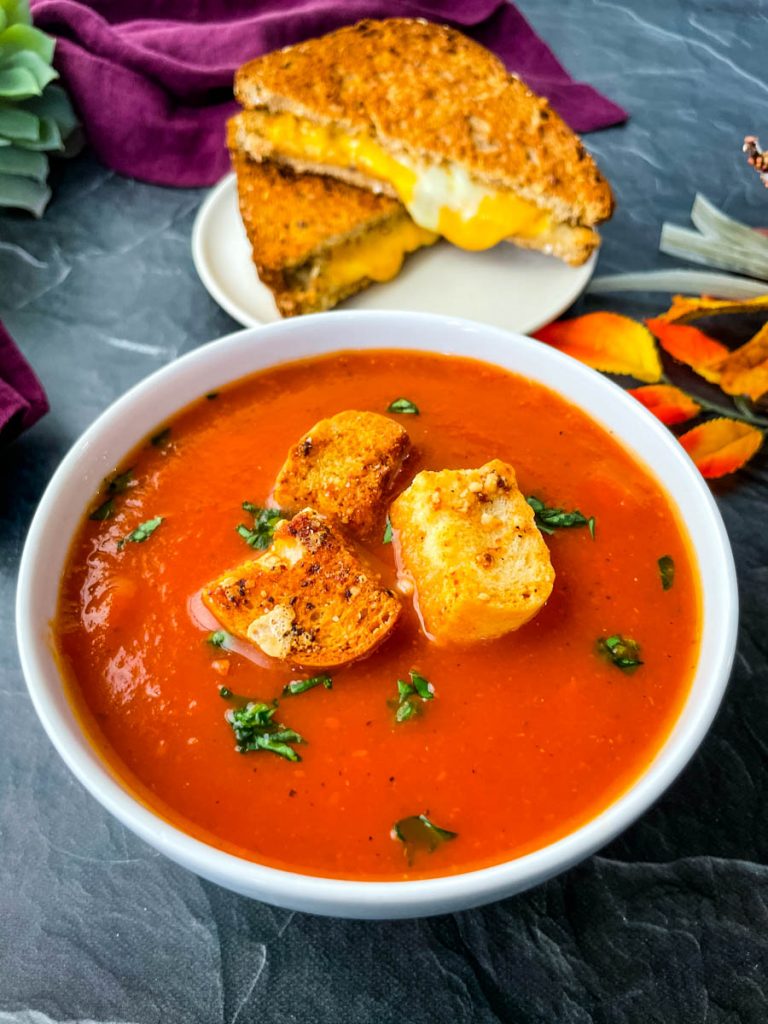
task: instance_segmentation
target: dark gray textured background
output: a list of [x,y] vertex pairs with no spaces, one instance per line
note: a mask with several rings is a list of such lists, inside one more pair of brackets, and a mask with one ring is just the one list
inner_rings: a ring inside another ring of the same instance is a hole
[[[535,891],[482,910],[419,922],[377,923],[336,922],[278,910],[234,896],[175,867],[118,826],[72,779],[39,727],[24,689],[13,639],[13,596],[20,549],[35,503],[66,448],[103,408],[151,370],[235,326],[210,300],[195,276],[189,252],[190,228],[203,192],[166,190],[121,179],[85,156],[58,171],[54,201],[42,222],[0,215],[0,315],[40,373],[53,405],[49,416],[0,456],[0,1009],[0,1024],[45,1024],[49,1021],[192,1022],[518,1022],[592,1024],[764,1024],[768,1019],[768,769],[765,762],[768,737],[768,552],[766,455],[716,493],[736,552],[743,606],[739,649],[729,694],[713,730],[690,767],[655,808],[600,856]],[[665,265],[655,250],[662,218],[684,222],[696,188],[750,223],[768,224],[768,196],[745,166],[739,147],[744,133],[768,129],[768,6],[755,2],[570,2],[523,0],[521,7],[575,75],[589,80],[632,111],[631,123],[587,138],[617,191],[618,213],[606,230],[601,272]],[[662,308],[663,296],[644,306],[630,296],[613,305],[630,313]]]

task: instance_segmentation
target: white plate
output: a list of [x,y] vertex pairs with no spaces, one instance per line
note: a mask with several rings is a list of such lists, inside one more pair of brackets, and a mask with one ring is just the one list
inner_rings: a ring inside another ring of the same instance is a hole
[[[529,333],[552,320],[569,307],[585,289],[593,273],[596,261],[595,254],[582,267],[572,268],[558,260],[504,243],[484,252],[472,253],[442,242],[407,258],[402,271],[393,281],[373,286],[341,304],[343,309],[398,310],[460,316],[521,333]],[[239,213],[235,177],[232,173],[215,186],[198,211],[192,234],[192,254],[198,274],[213,299],[236,320],[247,327],[280,320],[271,292],[261,283],[251,259],[250,248]]]

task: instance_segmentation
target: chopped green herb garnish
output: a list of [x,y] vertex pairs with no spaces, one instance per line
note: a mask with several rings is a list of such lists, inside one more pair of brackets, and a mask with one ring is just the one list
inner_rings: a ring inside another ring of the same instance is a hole
[[232,728],[236,739],[236,750],[240,753],[267,751],[294,762],[302,760],[290,744],[297,744],[305,742],[298,733],[273,720],[278,707],[251,701],[242,708],[228,710],[225,714],[225,718]]
[[605,657],[614,665],[624,671],[630,672],[643,664],[640,658],[640,645],[632,639],[617,634],[608,637],[598,639],[597,644],[598,653]]
[[391,543],[393,539],[393,532],[391,522],[389,516],[387,516],[386,521],[385,528],[382,540],[382,543],[385,544]]
[[130,468],[117,474],[106,482],[106,490],[109,495],[116,495],[125,492],[129,487],[133,479],[133,470]]
[[221,648],[226,646],[226,642],[229,638],[229,634],[222,630],[218,630],[209,634],[206,639],[206,643],[217,648]]
[[415,415],[419,415],[419,409],[413,402],[406,398],[401,397],[392,401],[386,411],[393,413]]
[[233,692],[229,688],[225,686],[219,686],[219,696],[224,699],[229,699],[233,696]]
[[126,543],[141,543],[147,540],[164,521],[164,517],[158,516],[146,521],[141,524],[125,537],[118,542],[118,550],[122,549]]
[[290,681],[283,689],[283,695],[288,696],[301,694],[320,685],[329,690],[332,688],[332,678],[324,674],[309,678]]
[[410,682],[397,679],[398,699],[389,703],[395,708],[395,722],[400,723],[405,722],[421,712],[421,703],[434,699],[434,688],[429,681],[414,670],[409,670]]
[[97,507],[89,516],[89,520],[100,521],[107,520],[113,518],[115,514],[114,500],[110,497]]
[[403,843],[409,864],[413,862],[414,855],[419,851],[434,852],[442,843],[455,839],[458,833],[437,826],[424,814],[403,818],[396,822],[392,830],[392,838]]
[[658,559],[658,566],[663,590],[670,590],[674,583],[675,573],[675,564],[673,559],[670,555],[665,555]]
[[275,528],[280,520],[286,517],[280,509],[260,507],[245,500],[242,505],[243,509],[253,515],[254,523],[252,528],[248,528],[243,524],[239,524],[236,528],[239,535],[253,548],[260,550],[265,550],[271,545]]
[[133,469],[129,468],[104,481],[104,492],[108,497],[89,515],[89,519],[96,521],[101,521],[113,518],[116,512],[116,508],[113,500],[115,496],[123,493],[128,490],[133,480]]
[[587,526],[593,539],[595,535],[595,517],[586,518],[579,510],[570,511],[546,506],[541,500],[533,496],[529,496],[525,499],[535,513],[535,522],[540,531],[549,535],[553,534],[556,529]]
[[219,392],[210,392],[205,395],[206,400],[213,400],[219,397]]
[[165,447],[169,442],[171,434],[171,427],[166,427],[150,438],[150,443],[156,447]]
[[396,709],[395,720],[398,723],[403,723],[420,713],[419,709],[415,701],[406,701],[399,704]]
[[421,699],[426,701],[434,698],[434,689],[428,680],[413,670],[412,669],[409,673],[412,684]]

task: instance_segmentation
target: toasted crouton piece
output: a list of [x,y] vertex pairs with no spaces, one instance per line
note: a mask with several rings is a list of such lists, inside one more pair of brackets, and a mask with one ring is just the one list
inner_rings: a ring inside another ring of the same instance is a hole
[[408,433],[390,418],[373,412],[345,411],[320,421],[294,445],[278,475],[273,494],[275,501],[281,507],[291,510],[310,506],[338,521],[352,532],[368,538],[382,525],[386,499],[410,449]]
[[307,507],[288,521],[281,521],[275,529],[272,547],[257,559],[242,564],[205,586],[201,599],[228,632],[259,647],[267,656],[306,666],[331,668],[366,656],[392,632],[401,610],[398,600],[362,563],[326,517]]
[[534,522],[534,513],[517,487],[514,468],[499,460],[494,460],[477,469],[418,473],[410,487],[396,499],[389,511],[402,575],[414,584],[425,629],[436,641],[461,643],[495,638],[519,628],[539,611],[551,593],[555,576],[547,546]]

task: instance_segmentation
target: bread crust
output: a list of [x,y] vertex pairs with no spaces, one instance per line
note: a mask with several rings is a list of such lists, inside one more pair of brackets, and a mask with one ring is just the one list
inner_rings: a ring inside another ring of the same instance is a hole
[[551,594],[555,576],[546,544],[534,522],[534,513],[517,486],[515,471],[509,464],[495,458],[478,469],[422,471],[391,506],[390,513],[401,579],[415,587],[417,603],[425,628],[436,642],[459,644],[496,638],[519,628],[537,614]]
[[339,289],[320,288],[316,269],[335,244],[394,226],[407,218],[407,213],[397,200],[346,185],[330,177],[295,173],[292,169],[270,162],[256,162],[239,150],[232,150],[231,157],[237,180],[239,208],[259,277],[272,292],[281,315],[285,317],[328,309],[371,283],[368,278],[361,278]]
[[382,414],[365,411],[346,410],[316,423],[290,450],[277,478],[273,492],[274,501],[282,508],[294,509],[309,505],[338,522],[350,532],[364,539],[382,538],[387,499],[411,449],[409,435],[400,425]]
[[260,57],[241,67],[235,77],[235,95],[243,107],[283,111],[346,131],[369,133],[394,155],[404,152],[419,161],[459,163],[481,183],[513,190],[517,195],[553,212],[557,220],[591,226],[610,216],[614,205],[610,187],[580,140],[543,99],[532,92],[488,50],[450,27],[415,19],[366,20],[328,34]]
[[237,146],[237,126],[230,122],[229,136],[232,165],[236,173],[239,208],[259,277],[272,292],[281,315],[287,317],[328,309],[373,283],[368,277],[361,277],[340,287],[329,288],[319,271],[335,246],[361,238],[396,231],[409,217],[404,208],[395,198],[346,184],[332,177],[297,172],[293,168],[271,161],[256,162]]
[[586,262],[592,254],[601,245],[601,238],[597,231],[587,226],[560,224],[554,226],[549,230],[533,237],[511,237],[506,240],[519,247],[538,251],[557,257],[572,266],[579,266]]
[[239,565],[202,588],[202,600],[228,632],[260,648],[268,656],[302,666],[332,668],[366,656],[393,631],[401,610],[398,600],[361,561],[354,550],[325,516],[307,507],[288,520],[280,522],[274,532],[273,545],[259,558]]

